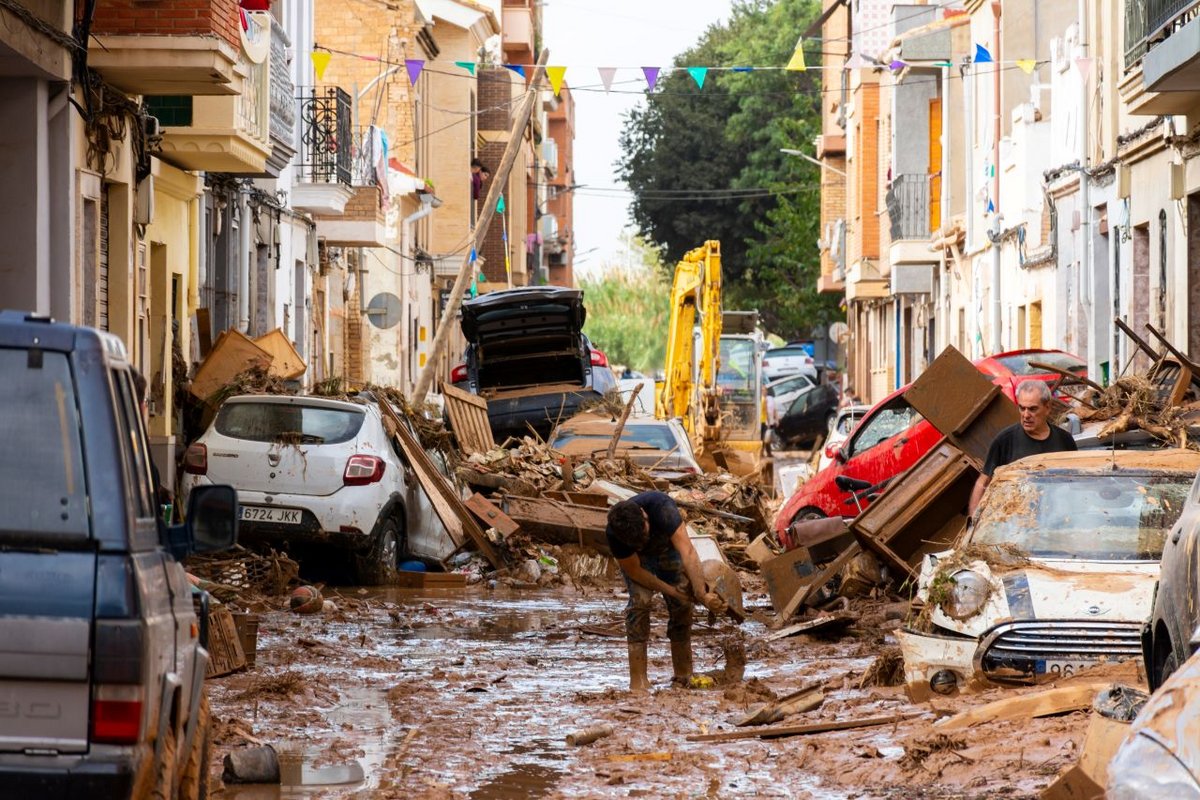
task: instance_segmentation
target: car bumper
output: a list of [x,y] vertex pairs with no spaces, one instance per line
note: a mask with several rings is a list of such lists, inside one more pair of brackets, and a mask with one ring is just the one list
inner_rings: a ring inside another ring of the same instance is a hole
[[8,759],[0,760],[0,786],[4,787],[3,797],[35,797],[39,800],[66,800],[75,798],[130,797],[133,788],[135,768],[131,761],[98,761],[84,758],[54,757],[39,758],[15,755]]
[[952,674],[957,688],[962,688],[970,682],[974,670],[973,659],[979,641],[972,637],[938,635],[905,629],[896,632],[903,660],[905,682],[910,696],[917,702],[927,698],[931,695],[935,675],[946,672]]

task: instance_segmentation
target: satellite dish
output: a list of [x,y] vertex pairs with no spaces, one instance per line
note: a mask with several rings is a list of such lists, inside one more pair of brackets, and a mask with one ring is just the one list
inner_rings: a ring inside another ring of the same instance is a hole
[[835,342],[841,344],[849,338],[850,330],[847,324],[841,321],[837,321],[830,324],[828,331],[830,339]]
[[372,298],[366,309],[367,319],[376,327],[382,329],[389,329],[395,327],[400,321],[402,313],[402,304],[400,299],[397,295],[387,292],[381,292]]

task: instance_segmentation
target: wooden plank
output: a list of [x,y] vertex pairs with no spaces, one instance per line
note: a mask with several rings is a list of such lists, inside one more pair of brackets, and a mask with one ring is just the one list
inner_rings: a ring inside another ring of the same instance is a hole
[[201,364],[191,384],[190,390],[198,399],[205,400],[228,384],[239,373],[256,366],[269,369],[272,359],[272,355],[236,329],[223,332],[208,356]]
[[504,510],[521,528],[526,534],[552,544],[579,544],[590,548],[605,556],[611,555],[605,534],[607,523],[607,509],[557,502],[547,499],[509,496],[504,499]]
[[533,497],[538,495],[538,491],[534,485],[526,481],[494,473],[489,473],[468,467],[459,467],[456,471],[457,477],[469,486],[497,490],[502,490],[509,494]]
[[721,742],[741,739],[758,738],[767,738],[798,735],[806,735],[879,726],[898,723],[917,714],[893,715],[801,725],[774,726],[749,730],[732,731],[709,734],[688,735],[686,740],[694,742]]
[[438,588],[460,588],[466,586],[466,575],[458,573],[421,572],[400,570],[397,574],[397,585],[407,588],[427,589]]
[[292,343],[281,329],[277,328],[255,339],[254,343],[270,354],[273,360],[268,370],[269,374],[273,375],[285,380],[292,380],[300,377],[306,372],[307,366]]
[[844,627],[854,622],[858,618],[848,615],[826,615],[789,626],[762,637],[763,641],[770,642],[807,632],[813,632],[838,627]]
[[1005,698],[960,713],[934,724],[936,728],[942,730],[956,730],[982,723],[988,723],[1000,720],[1028,719],[1055,715],[1091,707],[1097,693],[1112,686],[1111,681],[1101,682],[1091,682],[1054,688],[1034,693]]
[[496,447],[488,415],[487,401],[483,398],[462,390],[443,382],[441,388],[451,428],[457,437],[461,449],[468,454],[479,453],[486,453]]
[[245,655],[232,614],[226,606],[214,603],[209,611],[209,638],[207,647],[211,656],[206,668],[206,678],[219,677],[246,667],[247,663]]
[[629,400],[625,405],[622,413],[613,433],[612,437],[608,446],[606,455],[609,460],[613,459],[623,430],[633,406],[642,388],[643,383],[639,382],[633,391]]
[[519,529],[519,525],[504,513],[500,508],[478,493],[474,493],[466,502],[466,506],[478,516],[489,527],[494,527],[506,536],[511,535]]
[[494,568],[504,567],[503,560],[476,521],[445,477],[438,471],[408,427],[385,400],[381,398],[378,403],[385,416],[393,423],[395,437],[439,518],[456,545],[461,545],[463,534],[467,536]]

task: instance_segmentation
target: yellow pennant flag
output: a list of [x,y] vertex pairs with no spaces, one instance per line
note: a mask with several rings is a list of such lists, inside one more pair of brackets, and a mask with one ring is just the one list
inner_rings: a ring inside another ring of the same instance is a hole
[[566,66],[547,66],[545,69],[549,81],[556,96],[560,94],[562,84],[566,69]]
[[802,48],[803,41],[802,36],[797,42],[794,52],[785,69],[789,71],[805,71],[807,69]]
[[1018,59],[1015,63],[1021,70],[1027,74],[1031,74],[1035,68],[1037,63],[1035,59]]
[[327,51],[313,50],[310,55],[313,64],[316,80],[321,81],[331,58],[331,54]]

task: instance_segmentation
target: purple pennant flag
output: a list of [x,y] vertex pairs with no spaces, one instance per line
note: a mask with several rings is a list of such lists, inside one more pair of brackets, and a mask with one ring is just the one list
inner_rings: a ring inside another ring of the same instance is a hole
[[904,68],[908,63],[898,60],[894,60],[890,63],[889,68],[892,72],[896,72]]
[[411,85],[415,85],[422,71],[425,61],[420,59],[406,59],[405,64]]
[[641,67],[649,88],[652,92],[655,89],[660,70],[660,67]]

